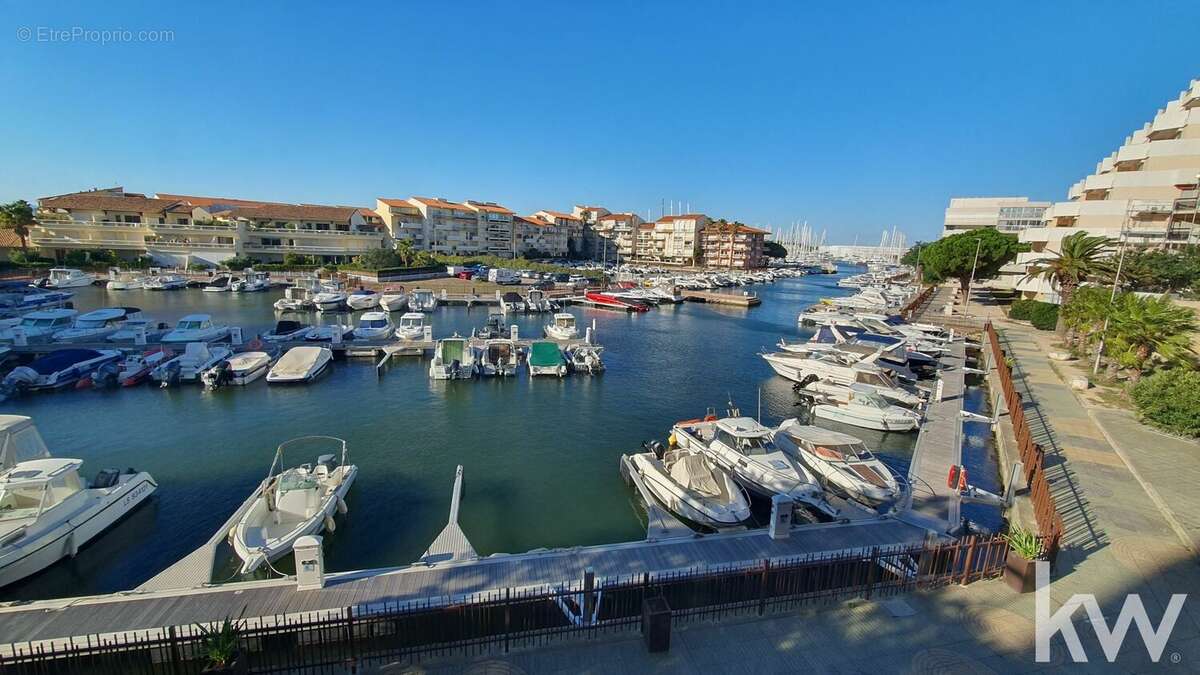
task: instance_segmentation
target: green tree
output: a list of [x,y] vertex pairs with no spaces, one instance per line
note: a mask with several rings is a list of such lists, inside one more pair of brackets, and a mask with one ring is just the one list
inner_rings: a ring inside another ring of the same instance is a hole
[[27,239],[30,233],[30,227],[36,223],[31,205],[26,200],[18,200],[0,206],[0,228],[11,229],[18,237],[23,251],[27,250]]
[[[1025,279],[1042,279],[1048,281],[1052,287],[1057,289],[1060,296],[1060,304],[1069,304],[1075,291],[1086,282],[1110,280],[1116,268],[1109,254],[1114,242],[1109,237],[1090,235],[1085,231],[1079,231],[1063,238],[1058,252],[1050,251],[1051,255],[1036,259],[1027,266]],[[1060,314],[1059,332],[1064,332],[1065,328]]]
[[902,256],[900,263],[906,265],[916,268],[919,262],[923,262],[921,253],[921,249],[928,247],[930,244],[926,242],[918,241]]
[[221,261],[221,266],[229,270],[240,271],[252,266],[259,261],[247,256],[235,256]]
[[1060,314],[1066,328],[1067,342],[1070,346],[1081,347],[1090,352],[1100,341],[1105,321],[1118,302],[1123,302],[1123,293],[1111,302],[1112,294],[1110,289],[1096,286],[1088,286],[1077,289],[1069,303],[1062,305]]
[[764,248],[763,252],[765,256],[772,258],[782,259],[787,257],[788,253],[787,249],[781,244],[777,242],[768,240],[764,242]]
[[1109,340],[1110,350],[1120,365],[1126,368],[1131,380],[1136,382],[1156,361],[1169,366],[1187,365],[1192,359],[1191,335],[1197,328],[1196,317],[1190,309],[1176,305],[1165,297],[1141,297],[1130,293],[1122,296],[1120,303],[1114,303],[1110,320]]
[[376,270],[406,266],[397,251],[390,249],[381,249],[373,249],[355,258],[355,263],[362,268],[368,270]]
[[[974,280],[981,280],[995,277],[1002,266],[1012,261],[1024,248],[1014,235],[1003,234],[992,228],[984,228],[951,235],[923,247],[920,257],[925,280],[934,283],[951,279],[958,280],[965,299],[972,277],[972,269],[975,269]],[[979,258],[976,264],[976,252]]]
[[1200,279],[1200,250],[1194,245],[1182,251],[1144,250],[1128,251],[1121,266],[1121,282],[1130,288],[1141,291],[1168,292],[1193,287]]

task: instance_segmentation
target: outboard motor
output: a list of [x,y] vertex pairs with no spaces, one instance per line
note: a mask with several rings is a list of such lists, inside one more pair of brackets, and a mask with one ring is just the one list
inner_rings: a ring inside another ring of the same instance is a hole
[[101,366],[91,375],[92,385],[97,388],[114,388],[118,384],[117,380],[121,366],[115,362],[111,362]]
[[171,362],[166,365],[164,374],[161,380],[160,388],[165,388],[178,385],[180,378],[180,366],[178,362]]
[[643,443],[643,447],[648,451],[653,453],[655,457],[661,460],[663,458],[665,450],[661,442],[657,440]]
[[95,478],[91,483],[91,487],[100,489],[114,487],[119,483],[121,473],[119,469],[113,468],[103,470],[99,471]]
[[201,375],[201,379],[207,390],[214,390],[229,383],[232,379],[232,375],[228,361],[222,361],[211,368],[205,371]]

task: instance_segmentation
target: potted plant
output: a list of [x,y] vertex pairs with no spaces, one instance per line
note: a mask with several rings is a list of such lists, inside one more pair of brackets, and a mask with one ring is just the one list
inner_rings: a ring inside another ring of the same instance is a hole
[[1009,586],[1019,593],[1027,593],[1034,590],[1035,580],[1035,566],[1037,561],[1041,559],[1043,553],[1041,540],[1034,531],[1027,530],[1018,525],[1012,525],[1004,537],[1010,547],[1007,556],[1004,577]]
[[240,651],[240,639],[243,626],[240,621],[226,617],[218,627],[207,627],[198,624],[197,627],[202,637],[202,654],[207,658],[208,664],[201,672],[211,674],[244,674],[248,672],[247,665]]

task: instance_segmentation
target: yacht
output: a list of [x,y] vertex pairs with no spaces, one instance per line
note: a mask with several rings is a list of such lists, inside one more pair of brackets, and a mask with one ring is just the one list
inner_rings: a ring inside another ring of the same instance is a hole
[[342,324],[335,323],[312,326],[304,339],[310,342],[343,342],[353,339],[354,335],[354,326],[350,324]]
[[[334,529],[334,513],[344,514],[347,510],[345,498],[357,475],[357,466],[348,463],[346,441],[330,437],[305,437],[289,441],[279,446],[267,477],[250,497],[252,503],[231,531],[230,539],[235,552],[242,562],[238,573],[245,575],[290,553],[295,542],[300,537]],[[315,446],[330,451],[317,455],[315,463],[284,468],[285,453],[302,452]]]
[[53,390],[73,386],[80,380],[104,365],[120,361],[121,351],[66,348],[57,350],[35,359],[27,365],[18,366],[9,373],[0,384],[0,396],[18,394],[28,391]]
[[229,285],[232,292],[244,293],[263,292],[269,290],[271,286],[268,273],[263,272],[259,272],[252,269],[245,269],[243,278],[234,281]]
[[812,382],[797,391],[812,402],[812,412],[815,417],[873,430],[905,432],[916,430],[921,423],[921,414],[914,410],[898,406],[887,400],[870,388],[859,384],[854,384],[847,387],[819,382]]
[[160,273],[151,275],[144,280],[143,286],[146,290],[161,291],[173,290],[186,288],[188,284],[188,278],[184,276],[176,274],[164,274]]
[[542,313],[551,311],[552,305],[551,301],[547,298],[544,291],[540,289],[533,288],[529,290],[525,298],[525,308],[527,312],[534,313]]
[[117,330],[106,337],[106,342],[115,343],[126,343],[137,344],[140,338],[148,342],[159,341],[171,328],[169,324],[139,316],[139,317],[126,319]]
[[561,313],[555,313],[552,318],[552,323],[548,324],[544,327],[544,333],[547,338],[559,340],[569,340],[578,338],[579,335],[576,324],[576,317],[572,314],[563,312]]
[[683,448],[664,449],[660,443],[656,442],[646,446],[646,451],[623,457],[631,470],[637,473],[645,487],[662,506],[676,515],[699,525],[715,529],[739,526],[751,518],[750,504],[746,495],[728,473],[711,463],[702,455]]
[[481,376],[512,376],[516,374],[519,363],[519,351],[516,343],[509,339],[497,338],[488,340],[479,348],[478,361],[478,368]]
[[684,449],[703,454],[718,466],[727,471],[744,487],[751,492],[767,498],[780,494],[791,498],[795,504],[808,506],[829,517],[836,517],[839,511],[831,505],[813,475],[793,457],[789,455],[773,441],[771,430],[751,418],[732,416],[721,419],[692,420],[678,423],[673,426],[672,435],[677,445]]
[[178,343],[211,342],[223,339],[230,334],[230,328],[224,325],[214,324],[210,315],[206,314],[193,314],[182,317],[177,323],[174,329],[166,333],[161,339],[162,343]]
[[380,311],[369,311],[363,313],[359,318],[358,324],[354,330],[354,339],[380,339],[390,337],[394,330],[389,313]]
[[841,385],[861,384],[890,400],[906,406],[914,407],[924,402],[924,397],[914,390],[899,386],[884,369],[868,361],[848,362],[834,353],[817,353],[809,356],[784,352],[761,355],[776,373],[803,386],[807,383],[822,380]]
[[567,367],[558,343],[546,340],[539,340],[531,343],[527,359],[527,365],[531,377],[542,375],[556,376],[562,378],[567,374]]
[[489,313],[488,317],[483,326],[475,329],[474,333],[474,337],[481,339],[496,339],[504,336],[506,332],[504,328],[504,319],[502,315],[498,313]]
[[58,331],[53,334],[53,341],[61,343],[73,343],[96,342],[104,341],[122,328],[127,321],[141,318],[140,309],[127,307],[114,307],[94,310],[77,316],[72,326]]
[[184,382],[194,382],[199,381],[201,374],[232,354],[228,347],[211,345],[206,342],[192,342],[186,344],[183,353],[172,359],[163,362],[151,371],[150,376],[154,381],[159,382],[162,387],[166,387]]
[[222,273],[217,275],[201,288],[205,292],[229,292],[238,278],[229,273]]
[[308,346],[300,346],[289,349],[270,369],[266,377],[268,384],[297,384],[311,382],[325,372],[332,361],[333,357],[332,351],[328,347]]
[[353,291],[347,296],[346,301],[347,306],[352,310],[365,310],[374,308],[379,306],[380,294],[373,290],[360,287],[359,289]]
[[273,307],[279,311],[307,311],[315,308],[314,299],[319,290],[310,285],[298,284],[284,288],[284,296],[273,303]]
[[263,351],[247,351],[231,355],[203,372],[201,376],[201,381],[207,390],[213,390],[225,385],[244,386],[253,382],[266,375],[274,360],[273,354]]
[[92,285],[94,280],[92,276],[83,272],[79,269],[67,268],[51,268],[48,277],[39,283],[42,287],[54,289],[59,289],[85,287]]
[[112,291],[135,290],[140,290],[144,288],[145,276],[137,272],[131,271],[123,271],[116,268],[109,269],[108,279],[106,286],[106,290]]
[[128,355],[121,364],[116,377],[117,383],[123,387],[130,387],[142,383],[150,374],[152,370],[164,362],[174,358],[175,352],[171,349],[160,346],[143,352]]
[[115,469],[102,470],[90,482],[78,475],[83,460],[51,457],[31,420],[22,416],[0,415],[0,528],[0,587],[7,587],[48,567],[63,558],[75,556],[79,550],[135,509],[155,491],[157,484],[149,473]]
[[18,318],[32,311],[68,307],[69,303],[74,294],[68,291],[42,290],[22,282],[0,282],[0,322]]
[[410,310],[421,312],[430,312],[435,310],[438,305],[438,300],[432,291],[424,289],[414,289],[408,299],[408,306]]
[[322,285],[319,291],[312,298],[313,304],[318,311],[323,312],[335,312],[343,309],[348,297],[341,283],[334,281]]
[[828,491],[872,508],[879,508],[895,504],[901,496],[901,487],[892,471],[866,448],[862,440],[850,435],[802,424],[795,419],[787,419],[774,432],[775,441],[797,458],[816,475]]
[[379,295],[379,305],[382,310],[390,312],[401,311],[406,309],[408,305],[408,294],[401,289],[386,289]]
[[512,313],[521,313],[525,311],[525,303],[524,299],[519,293],[510,291],[503,294],[500,302],[501,312],[505,315]]
[[474,354],[466,339],[457,335],[437,341],[433,358],[430,364],[429,371],[430,378],[437,380],[458,379],[471,379],[475,373],[475,367]]
[[292,320],[281,320],[276,322],[275,326],[269,331],[260,336],[263,341],[269,342],[284,342],[305,340],[312,330],[312,326]]
[[578,344],[564,350],[570,370],[576,373],[585,373],[591,375],[598,374],[604,371],[605,367],[600,356],[603,347],[589,344]]
[[402,315],[395,331],[395,336],[400,339],[405,340],[418,340],[423,339],[426,326],[424,314],[419,312],[409,312]]
[[33,311],[21,317],[15,325],[4,329],[0,331],[0,343],[6,343],[10,344],[20,341],[21,337],[28,343],[34,344],[49,342],[58,331],[69,329],[78,313],[75,309],[47,309]]

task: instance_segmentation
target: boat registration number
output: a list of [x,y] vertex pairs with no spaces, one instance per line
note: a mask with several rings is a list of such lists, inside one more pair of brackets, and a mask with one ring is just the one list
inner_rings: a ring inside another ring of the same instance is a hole
[[142,482],[125,496],[122,501],[122,506],[128,506],[137,501],[146,493],[150,490],[150,484],[146,482]]

